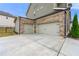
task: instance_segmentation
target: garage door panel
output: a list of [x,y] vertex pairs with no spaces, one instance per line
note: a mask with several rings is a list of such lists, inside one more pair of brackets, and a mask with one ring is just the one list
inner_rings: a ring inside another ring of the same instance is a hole
[[38,29],[39,27],[39,31],[37,32],[44,34],[57,35],[59,35],[59,24],[57,23],[52,23],[48,24],[43,24],[39,25]]
[[24,24],[24,33],[28,34],[32,34],[33,32],[33,26],[31,25],[26,24],[25,26]]

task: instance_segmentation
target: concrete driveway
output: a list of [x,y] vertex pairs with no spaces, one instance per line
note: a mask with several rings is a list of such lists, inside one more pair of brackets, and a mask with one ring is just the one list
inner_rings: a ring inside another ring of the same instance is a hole
[[79,39],[66,38],[66,40],[65,40],[61,50],[59,56],[64,56],[62,55],[69,56],[79,56]]
[[55,56],[59,55],[62,45],[64,41],[64,39],[58,36],[52,36],[40,34],[39,36],[38,34],[34,35],[33,34],[31,35],[32,34],[26,35],[22,34],[24,35],[17,35],[6,37],[1,37],[0,40],[0,56],[8,56],[6,55],[11,56]]
[[64,39],[64,38],[57,36],[53,36],[49,35],[51,36],[47,35],[39,34],[40,35],[36,34],[30,34],[26,35],[22,34],[24,35],[17,35],[5,37],[0,37],[0,56],[79,56],[79,40],[77,40],[69,38]]

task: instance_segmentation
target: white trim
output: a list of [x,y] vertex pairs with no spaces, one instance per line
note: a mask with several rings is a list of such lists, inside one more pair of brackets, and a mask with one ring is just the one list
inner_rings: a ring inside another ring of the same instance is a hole
[[52,8],[58,10],[64,10],[68,8],[66,8]]

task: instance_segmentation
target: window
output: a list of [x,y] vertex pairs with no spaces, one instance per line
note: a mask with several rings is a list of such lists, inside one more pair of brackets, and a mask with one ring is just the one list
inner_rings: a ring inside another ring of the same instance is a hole
[[37,8],[37,11],[41,10],[43,7],[42,5],[40,8]]
[[67,4],[65,3],[57,3],[57,7],[62,8],[66,8],[67,6]]
[[57,3],[57,7],[60,7],[61,5],[61,3]]

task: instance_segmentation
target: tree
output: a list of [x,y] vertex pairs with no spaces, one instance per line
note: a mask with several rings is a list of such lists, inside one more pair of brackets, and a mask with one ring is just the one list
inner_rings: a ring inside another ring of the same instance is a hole
[[72,25],[71,30],[69,34],[71,37],[75,38],[79,38],[79,28],[77,15],[76,13],[75,16],[74,16]]

